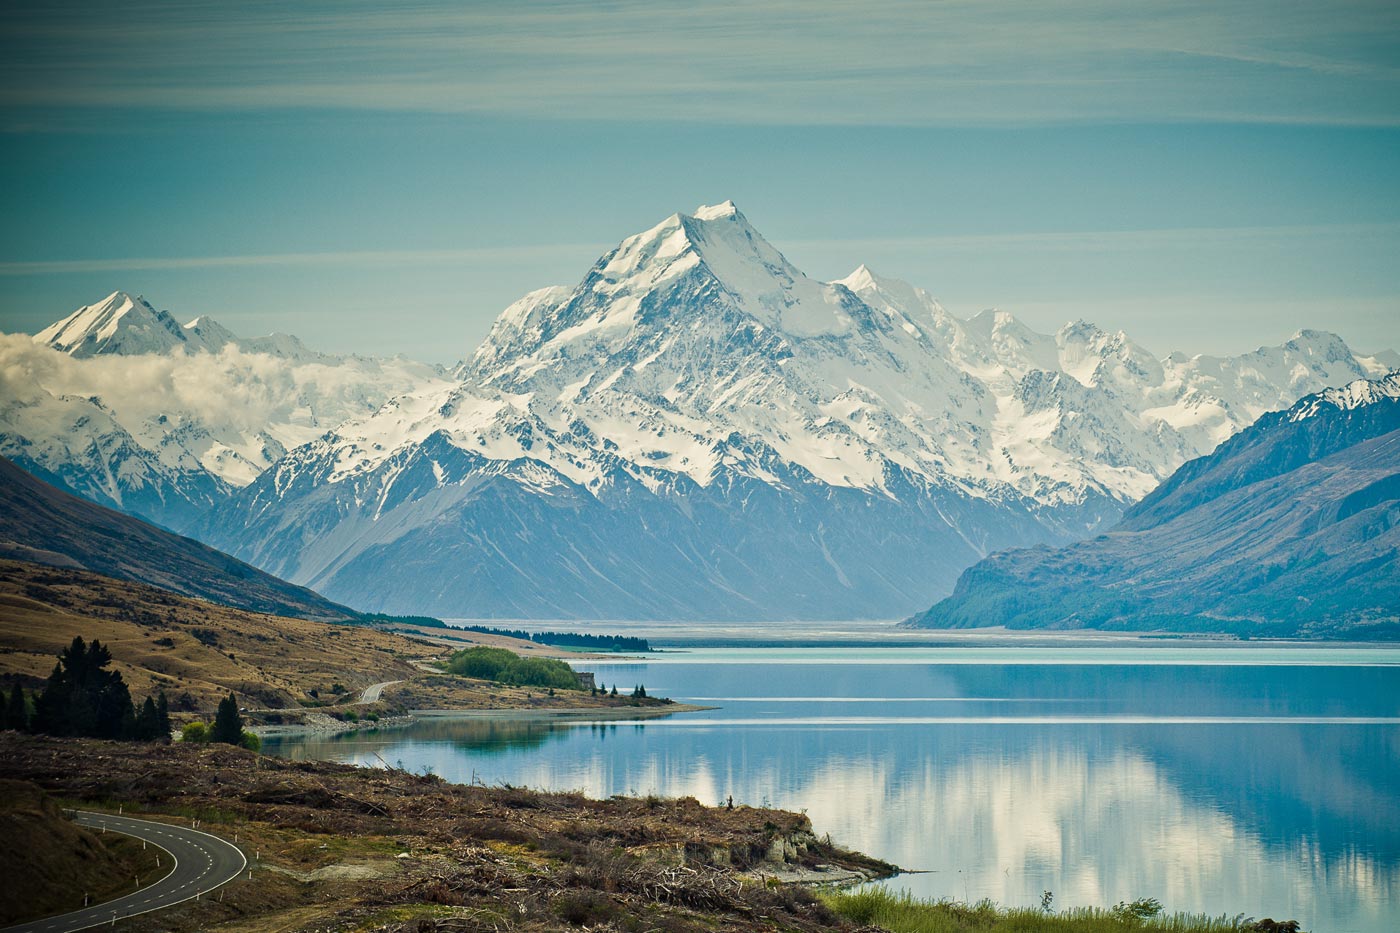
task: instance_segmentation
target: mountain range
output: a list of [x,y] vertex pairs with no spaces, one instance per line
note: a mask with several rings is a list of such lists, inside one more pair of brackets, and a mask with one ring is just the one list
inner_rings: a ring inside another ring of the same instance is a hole
[[1067,547],[1014,549],[991,555],[962,574],[952,595],[907,623],[916,627],[1007,626],[1017,628],[1183,629],[1261,634],[1373,638],[1400,635],[1400,375],[1396,373],[1307,396],[1284,411],[1267,414],[1206,457],[1189,462],[1126,514],[1111,532]]
[[87,498],[180,531],[286,453],[349,418],[371,413],[393,395],[429,384],[442,375],[436,367],[407,360],[335,356],[310,351],[296,338],[279,334],[249,339],[239,338],[207,316],[182,325],[141,298],[118,292],[79,310],[34,336],[0,334],[0,454],[40,477]]
[[[670,217],[605,254],[576,286],[536,290],[503,311],[485,342],[450,372],[407,361],[321,357],[287,337],[242,341],[204,317],[185,325],[120,292],[27,340],[0,338],[0,452],[71,489],[189,533],[265,569],[363,609],[493,618],[831,619],[904,617],[950,592],[962,570],[998,548],[1073,542],[1109,527],[1182,464],[1205,454],[1260,417],[1321,389],[1379,376],[1400,365],[1394,353],[1360,356],[1335,335],[1311,330],[1239,357],[1155,356],[1127,337],[1081,321],[1041,335],[1002,310],[960,320],[922,290],[861,268],[839,281],[817,282],[795,268],[729,202]],[[123,392],[130,373],[156,372],[168,396]]]

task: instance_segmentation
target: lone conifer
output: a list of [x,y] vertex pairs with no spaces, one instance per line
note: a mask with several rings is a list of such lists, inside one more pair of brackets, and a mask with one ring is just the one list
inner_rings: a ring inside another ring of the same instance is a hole
[[17,680],[13,685],[6,707],[6,716],[5,727],[19,731],[27,731],[29,727],[29,719],[27,697]]
[[236,698],[231,692],[227,697],[220,701],[209,737],[211,742],[221,742],[233,745],[241,745],[243,726]]

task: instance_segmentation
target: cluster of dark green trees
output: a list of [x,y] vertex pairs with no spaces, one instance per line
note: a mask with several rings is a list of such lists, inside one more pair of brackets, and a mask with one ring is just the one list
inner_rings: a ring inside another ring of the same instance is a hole
[[525,631],[470,625],[460,627],[466,631],[515,638],[549,646],[579,648],[596,651],[625,651],[648,652],[652,651],[646,638],[608,634],[598,634],[550,631],[531,633]]
[[167,698],[162,691],[155,699],[148,697],[138,709],[120,672],[107,669],[112,660],[111,652],[95,638],[89,645],[79,636],[60,653],[54,669],[41,691],[27,697],[17,682],[3,702],[3,721],[6,728],[52,735],[169,742],[171,731]]
[[219,702],[213,724],[196,721],[186,724],[182,731],[182,741],[194,743],[214,742],[241,746],[257,752],[261,744],[259,737],[255,734],[244,730],[242,717],[235,695],[231,693]]
[[[593,696],[610,696],[615,697],[619,696],[618,690],[615,683],[609,692],[605,685],[600,683],[593,689]],[[637,685],[634,689],[630,696],[635,699],[640,699],[647,698],[647,694],[644,685]]]

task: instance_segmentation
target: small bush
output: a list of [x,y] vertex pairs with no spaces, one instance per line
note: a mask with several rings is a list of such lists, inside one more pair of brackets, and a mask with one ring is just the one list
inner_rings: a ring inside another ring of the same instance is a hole
[[605,923],[613,918],[618,911],[611,900],[604,895],[591,891],[565,894],[557,900],[555,909],[561,919],[573,926],[590,926]]
[[1160,901],[1154,898],[1140,898],[1130,902],[1120,902],[1113,907],[1110,912],[1117,919],[1129,921],[1150,919],[1160,914],[1164,908]]
[[200,721],[196,721],[185,724],[181,731],[181,740],[185,742],[200,743],[209,742],[209,726],[205,723]]

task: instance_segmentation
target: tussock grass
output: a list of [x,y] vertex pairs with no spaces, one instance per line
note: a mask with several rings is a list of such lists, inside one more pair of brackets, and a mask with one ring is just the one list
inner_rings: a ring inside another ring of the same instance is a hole
[[1122,909],[1080,908],[1051,913],[1032,908],[1000,908],[988,900],[970,905],[947,900],[932,901],[915,898],[907,892],[895,893],[884,887],[873,887],[854,891],[829,893],[823,897],[834,912],[858,924],[878,926],[893,933],[1070,933],[1129,933],[1136,930],[1145,933],[1250,933],[1263,928],[1243,916],[1231,918],[1184,914],[1160,915],[1148,918],[1137,917]]

